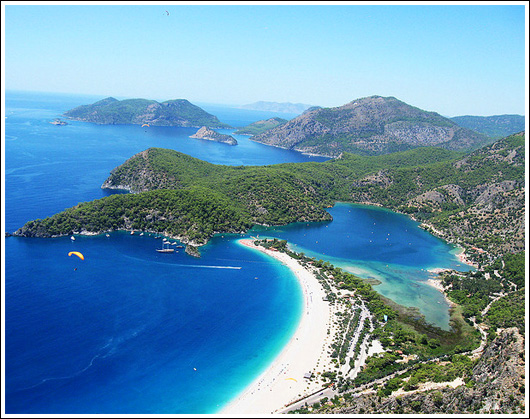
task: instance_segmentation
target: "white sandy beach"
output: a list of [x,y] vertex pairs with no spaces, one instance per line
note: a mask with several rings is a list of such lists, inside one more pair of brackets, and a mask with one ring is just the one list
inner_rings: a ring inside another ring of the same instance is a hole
[[470,257],[465,252],[463,248],[460,252],[455,255],[462,263],[466,264],[475,268],[478,268],[478,265],[470,260]]
[[275,413],[286,405],[303,395],[319,390],[323,385],[304,378],[304,374],[311,372],[315,375],[317,364],[319,370],[328,369],[327,365],[330,361],[327,349],[333,334],[328,335],[327,331],[332,325],[332,306],[323,300],[325,292],[315,276],[294,259],[284,253],[268,250],[262,247],[256,247],[251,240],[246,239],[238,241],[243,245],[259,250],[280,261],[291,269],[296,275],[303,289],[304,301],[304,307],[301,320],[295,333],[287,345],[268,368],[235,399],[218,413],[224,415],[255,414],[268,414]]
[[[446,301],[452,307],[456,305],[455,303],[450,300],[447,296],[446,292],[441,279],[435,278],[430,278],[425,282],[429,285],[435,288],[443,294]],[[477,265],[470,260],[468,255],[467,255],[462,248],[461,252],[455,255],[461,262],[477,269]],[[432,268],[427,270],[431,273],[438,275],[438,274],[446,271],[450,271],[450,269],[442,268]]]
[[426,282],[427,282],[427,284],[435,288],[439,291],[441,292],[449,306],[454,307],[456,304],[448,298],[445,292],[441,279],[437,279],[429,278]]

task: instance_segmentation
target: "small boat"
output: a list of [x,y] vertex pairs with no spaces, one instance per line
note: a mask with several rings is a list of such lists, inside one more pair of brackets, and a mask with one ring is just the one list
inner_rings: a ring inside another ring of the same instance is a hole
[[143,236],[144,235],[143,231],[141,234],[140,232],[140,236]]
[[130,231],[132,232],[129,234],[134,235],[134,231]]
[[110,237],[111,236],[107,233],[106,232],[106,237]]
[[168,245],[169,247],[169,243],[163,243],[162,248],[160,249],[154,249],[158,252],[163,253],[171,253],[175,251],[175,249],[167,247]]
[[70,237],[71,240],[75,240],[75,237],[73,236]]

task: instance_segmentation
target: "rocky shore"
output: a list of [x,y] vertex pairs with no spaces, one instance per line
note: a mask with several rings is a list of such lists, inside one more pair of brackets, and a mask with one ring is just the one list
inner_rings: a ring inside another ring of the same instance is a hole
[[190,138],[194,138],[208,140],[223,143],[234,146],[238,144],[236,139],[229,135],[219,133],[205,126],[203,126],[193,135],[190,136]]

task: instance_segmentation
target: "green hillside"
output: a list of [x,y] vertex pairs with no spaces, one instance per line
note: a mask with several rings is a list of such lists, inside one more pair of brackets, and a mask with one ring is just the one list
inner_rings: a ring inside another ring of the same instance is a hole
[[[242,231],[255,224],[280,225],[292,222],[330,220],[330,214],[324,210],[336,201],[373,204],[403,212],[434,227],[441,236],[471,249],[476,248],[475,258],[484,262],[490,257],[524,249],[524,135],[515,135],[466,155],[457,152],[436,148],[420,148],[387,155],[368,157],[345,153],[339,158],[324,162],[291,163],[266,166],[227,166],[211,164],[172,150],[152,148],[137,154],[113,171],[102,187],[127,189],[136,193],[109,197],[80,205],[48,218],[30,222],[17,231],[16,235],[45,237],[70,234],[84,230],[96,232],[125,228],[142,229],[155,232],[173,232],[188,241],[203,245],[215,232]],[[179,199],[189,202],[210,202],[215,210],[205,206],[181,205]],[[114,208],[110,213],[106,207]]]
[[287,122],[287,120],[282,118],[275,117],[265,120],[261,120],[253,123],[241,128],[233,134],[242,135],[257,135],[276,127],[282,124]]
[[141,125],[146,124],[158,126],[177,126],[190,127],[209,126],[213,128],[230,128],[227,124],[220,122],[215,116],[208,113],[199,107],[184,99],[171,100],[159,103],[153,100],[141,99],[128,99],[120,101],[114,98],[110,97],[92,104],[80,106],[68,111],[64,115],[70,119],[101,124],[134,124]]
[[479,116],[459,116],[451,118],[451,120],[460,126],[487,135],[487,136],[495,139],[499,139],[525,130],[525,117],[521,115],[496,115],[487,117]]

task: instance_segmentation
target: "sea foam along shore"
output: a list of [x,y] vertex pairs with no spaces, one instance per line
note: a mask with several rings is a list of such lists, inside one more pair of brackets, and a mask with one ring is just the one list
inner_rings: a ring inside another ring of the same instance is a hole
[[259,250],[280,261],[292,270],[295,274],[303,290],[304,304],[302,316],[296,331],[286,346],[269,367],[242,392],[239,396],[218,412],[223,415],[252,414],[265,414],[276,413],[288,404],[300,398],[300,395],[309,394],[320,389],[322,385],[304,378],[304,374],[315,371],[318,362],[320,368],[330,366],[325,369],[331,369],[331,360],[327,352],[332,336],[327,334],[327,330],[332,326],[333,317],[331,306],[323,298],[326,294],[314,274],[305,268],[296,260],[284,253],[272,251],[262,247],[255,246],[251,240],[241,238],[240,244]]

